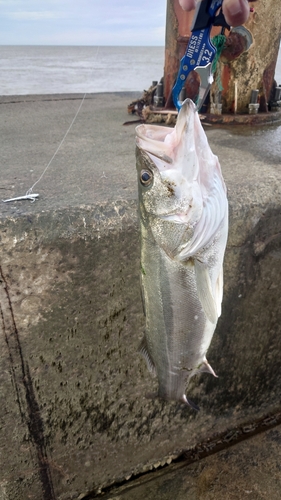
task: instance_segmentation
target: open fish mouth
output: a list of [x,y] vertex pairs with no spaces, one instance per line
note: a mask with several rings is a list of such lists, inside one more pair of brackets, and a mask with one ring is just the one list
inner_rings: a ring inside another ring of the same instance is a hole
[[153,125],[139,125],[136,129],[136,142],[139,147],[147,152],[157,167],[160,172],[164,171],[168,169],[175,168],[175,164],[179,158],[181,151],[179,151],[180,147],[182,150],[182,137],[184,133],[189,140],[185,145],[185,150],[189,149],[191,154],[194,148],[195,118],[197,115],[196,107],[192,100],[186,99],[179,114],[175,128]]

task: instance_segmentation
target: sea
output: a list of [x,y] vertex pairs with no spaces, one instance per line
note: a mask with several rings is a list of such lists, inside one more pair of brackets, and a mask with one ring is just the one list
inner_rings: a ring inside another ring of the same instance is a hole
[[[129,91],[142,91],[149,88],[153,81],[159,81],[163,75],[164,61],[164,47],[102,46],[0,46],[0,95],[54,94],[61,93],[91,93]],[[276,82],[281,86],[281,50],[279,54],[275,75]]]
[[0,46],[0,95],[54,94],[61,93],[89,93],[131,91],[142,91],[149,88],[153,81],[159,81],[163,75],[164,61],[164,47],[102,46]]

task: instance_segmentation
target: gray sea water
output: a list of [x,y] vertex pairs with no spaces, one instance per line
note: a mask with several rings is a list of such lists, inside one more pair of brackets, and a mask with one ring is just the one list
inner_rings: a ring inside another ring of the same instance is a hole
[[0,95],[52,94],[57,93],[89,93],[119,91],[141,91],[148,88],[153,80],[158,80],[163,76],[164,58],[164,47],[135,47],[83,46],[0,46]]
[[[139,47],[79,46],[0,46],[0,95],[52,94],[57,93],[89,93],[119,91],[142,91],[148,88],[153,80],[158,80],[163,76],[164,58],[164,47]],[[276,69],[275,78],[281,86],[281,50],[279,56]]]

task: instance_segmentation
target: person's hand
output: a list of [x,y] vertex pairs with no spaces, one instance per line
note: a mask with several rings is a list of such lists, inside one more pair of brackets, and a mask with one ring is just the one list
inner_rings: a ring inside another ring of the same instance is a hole
[[[248,18],[249,14],[249,9],[248,0],[224,0],[222,5],[222,9],[226,20],[229,25],[234,27],[242,24],[246,22]],[[179,0],[181,7],[185,10],[189,11],[194,9],[198,0]]]

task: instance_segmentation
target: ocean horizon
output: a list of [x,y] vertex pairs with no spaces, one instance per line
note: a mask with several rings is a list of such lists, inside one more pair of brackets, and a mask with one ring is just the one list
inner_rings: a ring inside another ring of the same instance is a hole
[[[15,95],[82,93],[117,92],[128,91],[137,91],[141,92],[149,87],[153,81],[158,81],[162,78],[164,71],[164,61],[165,47],[157,46],[74,46],[64,45],[59,46],[51,45],[1,45],[0,50],[0,96]],[[281,85],[281,52],[279,51],[275,74],[276,83]]]
[[0,46],[0,95],[52,94],[63,93],[90,93],[128,91],[142,91],[150,86],[153,80],[160,80],[164,71],[164,47],[154,46],[58,46],[45,45],[37,46],[26,45],[22,46]]

